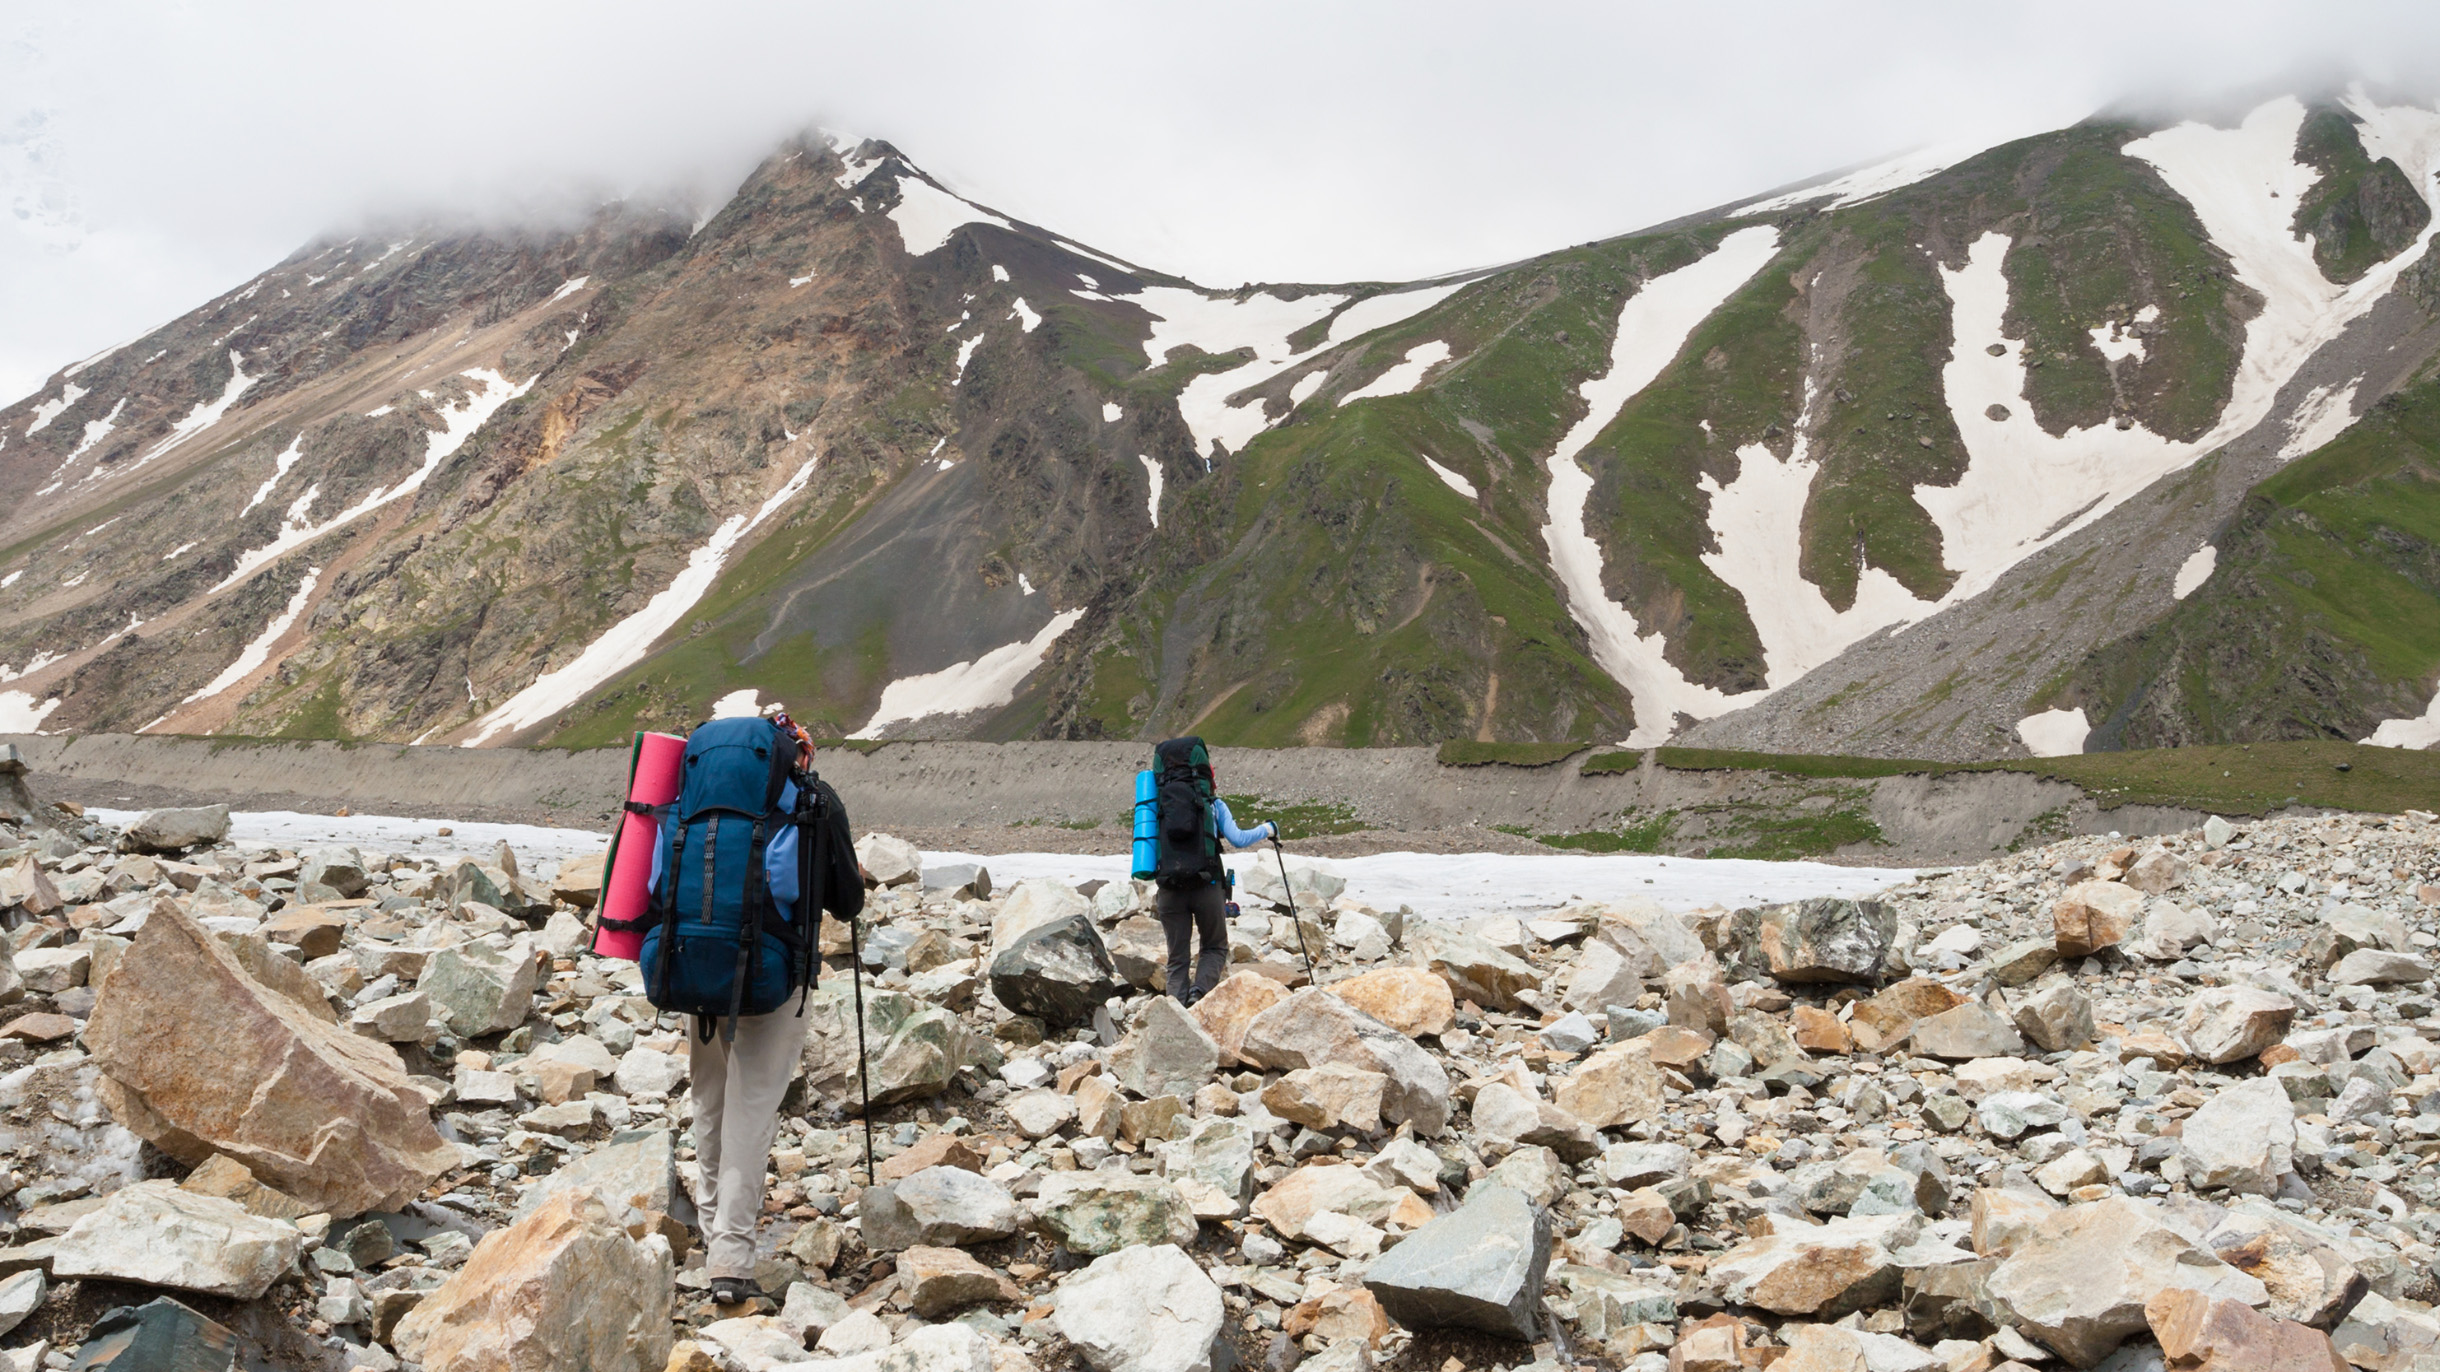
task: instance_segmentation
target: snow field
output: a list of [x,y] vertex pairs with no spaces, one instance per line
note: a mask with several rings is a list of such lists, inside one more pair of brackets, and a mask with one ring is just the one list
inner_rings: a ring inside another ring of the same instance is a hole
[[13,670],[5,664],[0,664],[0,684],[30,675],[53,663],[63,660],[63,655],[45,653],[38,650],[22,669]]
[[44,718],[62,703],[57,697],[39,701],[27,691],[0,691],[0,734],[11,733],[34,734],[42,732],[39,727]]
[[[2440,745],[2440,694],[2436,694],[2422,716],[2381,721],[2371,736],[2360,741],[2365,745],[2420,750]],[[6,694],[0,694],[0,701],[6,701]]]
[[1427,454],[1419,453],[1419,457],[1436,476],[1451,489],[1469,501],[1479,500],[1477,489],[1468,478],[1437,461]]
[[2174,600],[2182,600],[2206,582],[2216,567],[2217,551],[2215,545],[2205,542],[2181,564],[2174,578],[2172,590]]
[[1982,143],[1951,143],[1918,149],[1813,186],[1743,205],[1736,212],[1742,215],[1766,213],[1829,201],[1816,207],[1825,210],[1860,203],[1936,175],[1984,150]]
[[1158,462],[1148,455],[1139,455],[1139,460],[1147,471],[1149,486],[1147,504],[1149,517],[1153,528],[1159,528],[1159,512],[1163,480],[1163,472]]
[[2016,731],[2020,739],[2035,757],[2051,757],[2081,754],[2091,727],[2081,707],[2071,710],[2053,709],[2024,717],[2017,722]]
[[[232,349],[229,354],[233,373],[217,400],[196,403],[187,415],[175,423],[170,432],[160,443],[123,470],[132,471],[175,449],[198,434],[214,426],[259,378],[244,374],[242,353]],[[106,469],[97,469],[86,480],[113,473]]]
[[460,373],[480,387],[458,402],[437,408],[441,428],[428,432],[425,462],[396,486],[376,488],[357,503],[318,525],[303,524],[305,514],[318,490],[318,484],[289,509],[287,522],[271,542],[242,553],[233,571],[211,590],[216,594],[295,549],[414,492],[504,405],[529,390],[537,378],[513,385],[495,370],[477,368]]
[[1400,322],[1440,303],[1477,278],[1470,277],[1411,290],[1374,295],[1348,306],[1333,319],[1327,337],[1327,344],[1333,346],[1347,342],[1378,329]]
[[910,171],[899,176],[900,203],[888,212],[888,216],[898,228],[906,251],[911,256],[924,256],[942,247],[953,232],[969,223],[985,223],[1009,228],[1007,220],[988,213],[935,186]]
[[1328,369],[1317,369],[1307,373],[1292,384],[1289,394],[1291,408],[1301,405],[1319,390],[1328,379]]
[[1740,593],[1764,650],[1766,689],[1778,690],[1832,659],[1850,645],[1886,627],[1914,622],[1935,610],[1879,567],[1861,567],[1853,604],[1844,613],[1833,608],[1819,587],[1801,573],[1802,515],[1820,464],[1808,456],[1808,435],[1814,395],[1809,381],[1804,412],[1798,419],[1790,457],[1784,463],[1759,442],[1738,449],[1739,475],[1724,488],[1705,475],[1699,484],[1711,497],[1707,519],[1718,550],[1701,555],[1704,564]]
[[756,717],[760,716],[759,690],[749,687],[730,692],[716,699],[711,705],[710,718],[717,719],[747,717]]
[[545,303],[555,303],[568,297],[585,288],[589,281],[589,274],[570,279],[563,283]]
[[953,387],[960,385],[973,353],[982,345],[988,335],[978,334],[960,343],[957,355],[956,372],[952,382]]
[[[1400,395],[1413,391],[1432,368],[1448,360],[1452,352],[1449,344],[1441,340],[1432,340],[1417,345],[1407,351],[1402,361],[1387,370],[1363,387],[1340,397],[1337,403],[1341,407],[1362,399]],[[1301,398],[1291,397],[1300,403]]]
[[1056,640],[1084,616],[1082,607],[1058,613],[1032,638],[1004,645],[972,660],[954,664],[935,672],[899,679],[885,686],[873,717],[849,738],[875,739],[892,726],[932,715],[962,714],[1007,704],[1026,677],[1038,667]]
[[68,456],[67,462],[72,462],[94,448],[115,429],[117,420],[129,397],[122,396],[104,417],[87,422],[81,440]]
[[263,632],[245,646],[237,658],[207,684],[184,699],[182,705],[192,704],[224,692],[267,663],[271,650],[305,610],[317,585],[321,568],[309,567],[295,593],[280,612],[269,621]]
[[504,731],[521,730],[548,719],[578,702],[583,696],[641,658],[707,594],[729,556],[753,529],[804,490],[819,458],[808,460],[751,514],[733,514],[718,527],[704,545],[694,550],[669,586],[652,597],[644,607],[609,627],[563,667],[548,671],[476,722],[475,732],[459,746],[477,747]]
[[2354,399],[2362,378],[2357,378],[2340,387],[2325,385],[2313,387],[2298,404],[2290,419],[2290,436],[2279,452],[2280,461],[2290,461],[2334,440],[2354,422]]
[[25,436],[29,438],[46,428],[58,417],[91,392],[87,389],[73,384],[66,384],[59,398],[49,401],[39,402],[33,409],[34,420],[25,431]]
[[1733,696],[1689,682],[1665,657],[1662,634],[1639,635],[1633,615],[1608,597],[1601,584],[1602,555],[1583,519],[1593,478],[1575,459],[1616,415],[1674,359],[1694,327],[1765,266],[1778,249],[1778,230],[1759,226],[1733,232],[1703,259],[1645,283],[1622,307],[1607,372],[1579,387],[1589,409],[1561,440],[1549,458],[1549,519],[1543,531],[1571,613],[1588,633],[1596,662],[1631,692],[1637,721],[1628,746],[1651,746],[1667,740],[1680,712],[1703,719],[1748,702],[1759,692]]
[[240,513],[241,518],[263,502],[301,456],[301,442],[304,435],[300,432],[284,450],[275,456],[275,472],[261,484]]
[[1042,317],[1028,306],[1022,298],[1017,298],[1013,303],[1013,308],[1009,318],[1020,321],[1021,332],[1030,333],[1042,323]]
[[[1736,908],[1822,896],[1867,898],[1913,878],[1912,870],[1843,867],[1820,863],[1637,856],[1382,853],[1363,857],[1322,860],[1290,858],[1290,867],[1310,867],[1345,877],[1348,896],[1384,911],[1406,906],[1422,917],[1441,921],[1545,912],[1577,903],[1648,900],[1677,912],[1709,906]],[[1131,859],[1122,850],[1108,855],[923,853],[926,867],[969,862],[989,868],[996,889],[1027,878],[1046,877],[1074,883],[1092,879],[1126,881]],[[1268,853],[1230,854],[1227,863],[1243,877],[1255,866],[1274,862]]]

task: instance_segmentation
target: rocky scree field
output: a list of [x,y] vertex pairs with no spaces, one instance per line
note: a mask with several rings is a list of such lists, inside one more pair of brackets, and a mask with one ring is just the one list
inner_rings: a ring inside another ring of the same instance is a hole
[[825,926],[827,968],[773,1151],[758,1303],[713,1305],[692,1244],[686,1026],[642,1001],[637,968],[585,950],[599,860],[525,873],[508,849],[459,859],[229,845],[224,807],[153,812],[118,830],[35,800],[2,774],[0,1144],[7,1152],[0,1358],[19,1368],[102,1363],[151,1338],[220,1368],[238,1356],[296,1367],[1043,1369],[1184,1372],[1223,1365],[1664,1369],[2411,1368],[2440,1350],[2432,1233],[2439,819],[2423,811],[2206,824],[2136,844],[2089,836],[1919,878],[1879,900],[1669,913],[1642,902],[1580,903],[1532,917],[1429,922],[1351,901],[1324,866],[1249,881],[1220,987],[1189,1012],[1159,993],[1163,944],[1138,884],[994,883],[983,867],[925,870],[908,844],[866,833],[857,852],[877,882],[862,942],[878,1169],[865,1175],[845,931]]

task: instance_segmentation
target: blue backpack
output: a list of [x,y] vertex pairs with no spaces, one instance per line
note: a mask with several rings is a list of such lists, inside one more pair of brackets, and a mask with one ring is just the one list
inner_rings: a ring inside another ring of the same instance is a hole
[[[689,736],[682,766],[681,790],[660,830],[658,874],[638,963],[646,972],[646,998],[657,1009],[697,1016],[697,1032],[708,1042],[714,1021],[727,1016],[726,1037],[733,1042],[738,1017],[776,1012],[795,991],[812,988],[816,925],[824,903],[818,884],[827,867],[823,787],[800,778],[793,809],[782,809],[796,755],[795,742],[760,717],[707,721]],[[793,918],[776,903],[765,868],[770,844],[790,828],[795,830],[797,911],[811,917]]]

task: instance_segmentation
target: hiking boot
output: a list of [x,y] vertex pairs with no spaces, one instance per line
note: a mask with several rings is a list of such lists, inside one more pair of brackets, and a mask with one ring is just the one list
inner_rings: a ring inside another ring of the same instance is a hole
[[765,1293],[752,1277],[717,1277],[710,1280],[709,1287],[712,1300],[723,1307],[746,1304],[765,1298]]

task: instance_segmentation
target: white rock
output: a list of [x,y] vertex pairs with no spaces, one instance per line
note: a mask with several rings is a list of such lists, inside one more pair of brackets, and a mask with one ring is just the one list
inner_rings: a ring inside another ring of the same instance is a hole
[[55,1277],[93,1277],[254,1300],[297,1261],[304,1237],[291,1223],[252,1215],[233,1201],[180,1190],[176,1183],[164,1180],[134,1183],[113,1193],[101,1206],[82,1217],[58,1241],[52,1264]]
[[2286,1092],[2276,1080],[2255,1077],[2223,1089],[2185,1121],[2180,1152],[2190,1182],[2199,1189],[2218,1189],[2267,1195],[2277,1192],[2281,1178],[2292,1170],[2296,1136],[2294,1112]]
[[1134,1246],[1104,1256],[1064,1281],[1053,1298],[1052,1324],[1098,1372],[1210,1372],[1213,1346],[1225,1317],[1221,1292],[1196,1262],[1174,1245]]

